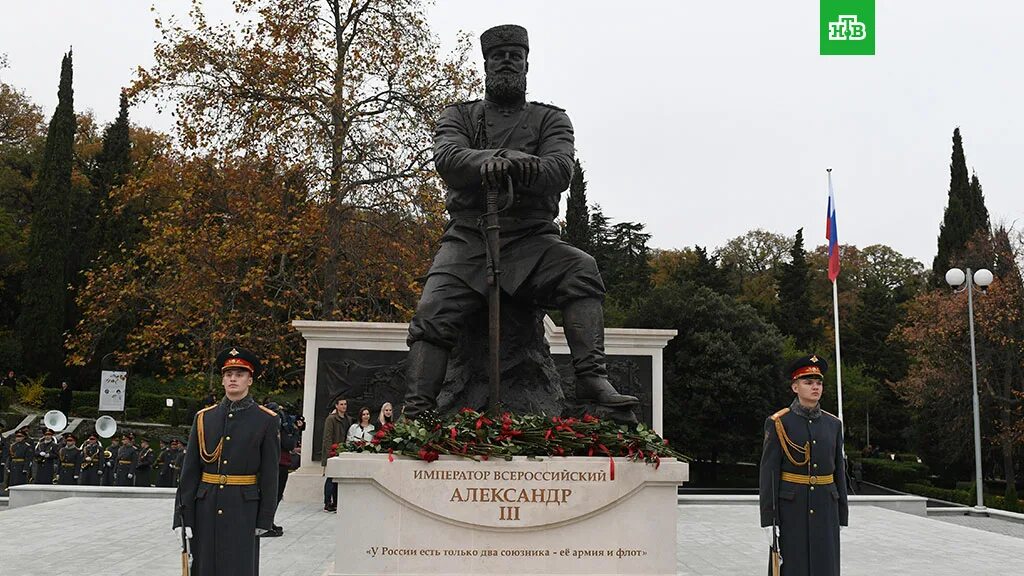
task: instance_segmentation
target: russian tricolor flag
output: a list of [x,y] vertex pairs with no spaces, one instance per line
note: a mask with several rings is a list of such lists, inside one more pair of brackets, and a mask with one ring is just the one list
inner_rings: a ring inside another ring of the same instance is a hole
[[826,232],[825,236],[828,241],[828,273],[830,281],[836,281],[840,270],[840,256],[837,235],[836,208],[833,187],[831,177],[831,168],[828,171],[828,203]]

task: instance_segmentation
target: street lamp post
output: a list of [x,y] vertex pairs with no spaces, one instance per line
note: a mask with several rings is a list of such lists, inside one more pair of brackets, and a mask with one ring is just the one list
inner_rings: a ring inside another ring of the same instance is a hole
[[973,275],[970,268],[966,268],[966,274],[958,268],[953,268],[946,272],[945,280],[951,287],[956,288],[962,286],[966,281],[966,289],[968,294],[969,324],[969,329],[971,348],[971,355],[973,395],[974,444],[975,450],[976,500],[975,511],[982,513],[986,511],[983,498],[980,427],[980,415],[977,376],[977,368],[974,329],[973,300],[973,285],[976,284],[983,290],[992,283],[993,277],[992,273],[986,269],[978,269]]

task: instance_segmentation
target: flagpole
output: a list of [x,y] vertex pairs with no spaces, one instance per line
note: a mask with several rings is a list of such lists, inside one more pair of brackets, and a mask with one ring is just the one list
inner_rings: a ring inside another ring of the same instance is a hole
[[837,384],[838,417],[842,422],[843,418],[843,404],[842,387],[841,364],[840,345],[838,300],[837,281],[832,281],[833,297],[834,324],[835,342],[835,352]]
[[[843,408],[840,343],[837,275],[832,281],[834,324],[836,373],[837,385],[838,417],[840,421],[843,421]],[[829,217],[834,218],[834,211],[835,211],[833,187],[831,177],[832,168],[827,168],[830,210],[832,212]],[[833,239],[836,243],[834,249],[838,251],[839,247],[837,239]]]

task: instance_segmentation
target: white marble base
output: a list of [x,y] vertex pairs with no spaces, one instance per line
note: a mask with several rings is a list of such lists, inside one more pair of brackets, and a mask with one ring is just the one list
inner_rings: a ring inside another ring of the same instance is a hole
[[171,499],[175,498],[176,488],[139,487],[86,486],[74,485],[43,485],[25,484],[10,488],[9,508],[15,508],[67,498],[167,498]]
[[339,510],[335,521],[336,543],[334,576],[393,575],[613,575],[674,575],[676,571],[677,486],[688,479],[688,464],[666,460],[657,470],[651,465],[616,458],[614,480],[608,458],[554,458],[477,462],[447,456],[433,463],[375,454],[344,454],[329,461],[327,473],[339,482]]
[[303,466],[291,472],[288,477],[283,499],[288,502],[323,503],[323,497],[325,478],[322,474],[322,468],[318,462],[311,465]]

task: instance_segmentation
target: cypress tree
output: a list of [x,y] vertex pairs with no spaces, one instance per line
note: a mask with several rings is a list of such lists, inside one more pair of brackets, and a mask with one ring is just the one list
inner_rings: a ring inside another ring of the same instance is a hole
[[810,271],[803,242],[803,228],[797,231],[790,253],[790,262],[781,265],[779,276],[779,303],[776,324],[782,333],[793,337],[798,349],[809,350],[818,335],[818,330],[813,321],[815,316],[811,307],[809,285]]
[[97,251],[116,252],[122,243],[129,248],[137,243],[143,231],[138,207],[131,205],[123,206],[119,212],[117,204],[111,196],[112,191],[123,184],[131,168],[131,146],[129,134],[128,101],[126,94],[122,91],[120,98],[120,107],[117,119],[104,130],[102,150],[97,156],[95,169],[91,178],[99,203],[99,215],[95,237],[98,244]]
[[22,295],[22,312],[19,318],[19,329],[26,368],[29,372],[50,374],[51,380],[57,379],[63,368],[63,335],[67,295],[65,270],[70,250],[69,232],[71,181],[76,120],[73,107],[72,72],[72,54],[70,50],[63,58],[58,93],[58,104],[48,128],[43,161],[34,192],[34,209],[30,225],[24,289]]
[[587,204],[586,191],[587,184],[584,178],[584,172],[578,159],[576,158],[567,201],[566,218],[562,236],[566,242],[584,251],[589,253],[591,249],[590,242],[590,217]]
[[933,286],[944,286],[944,276],[949,267],[961,265],[956,260],[972,238],[980,232],[989,232],[989,218],[980,183],[976,174],[969,178],[959,127],[953,132],[953,147],[950,166],[950,184],[948,194],[948,200],[938,238],[937,254],[933,262]]

